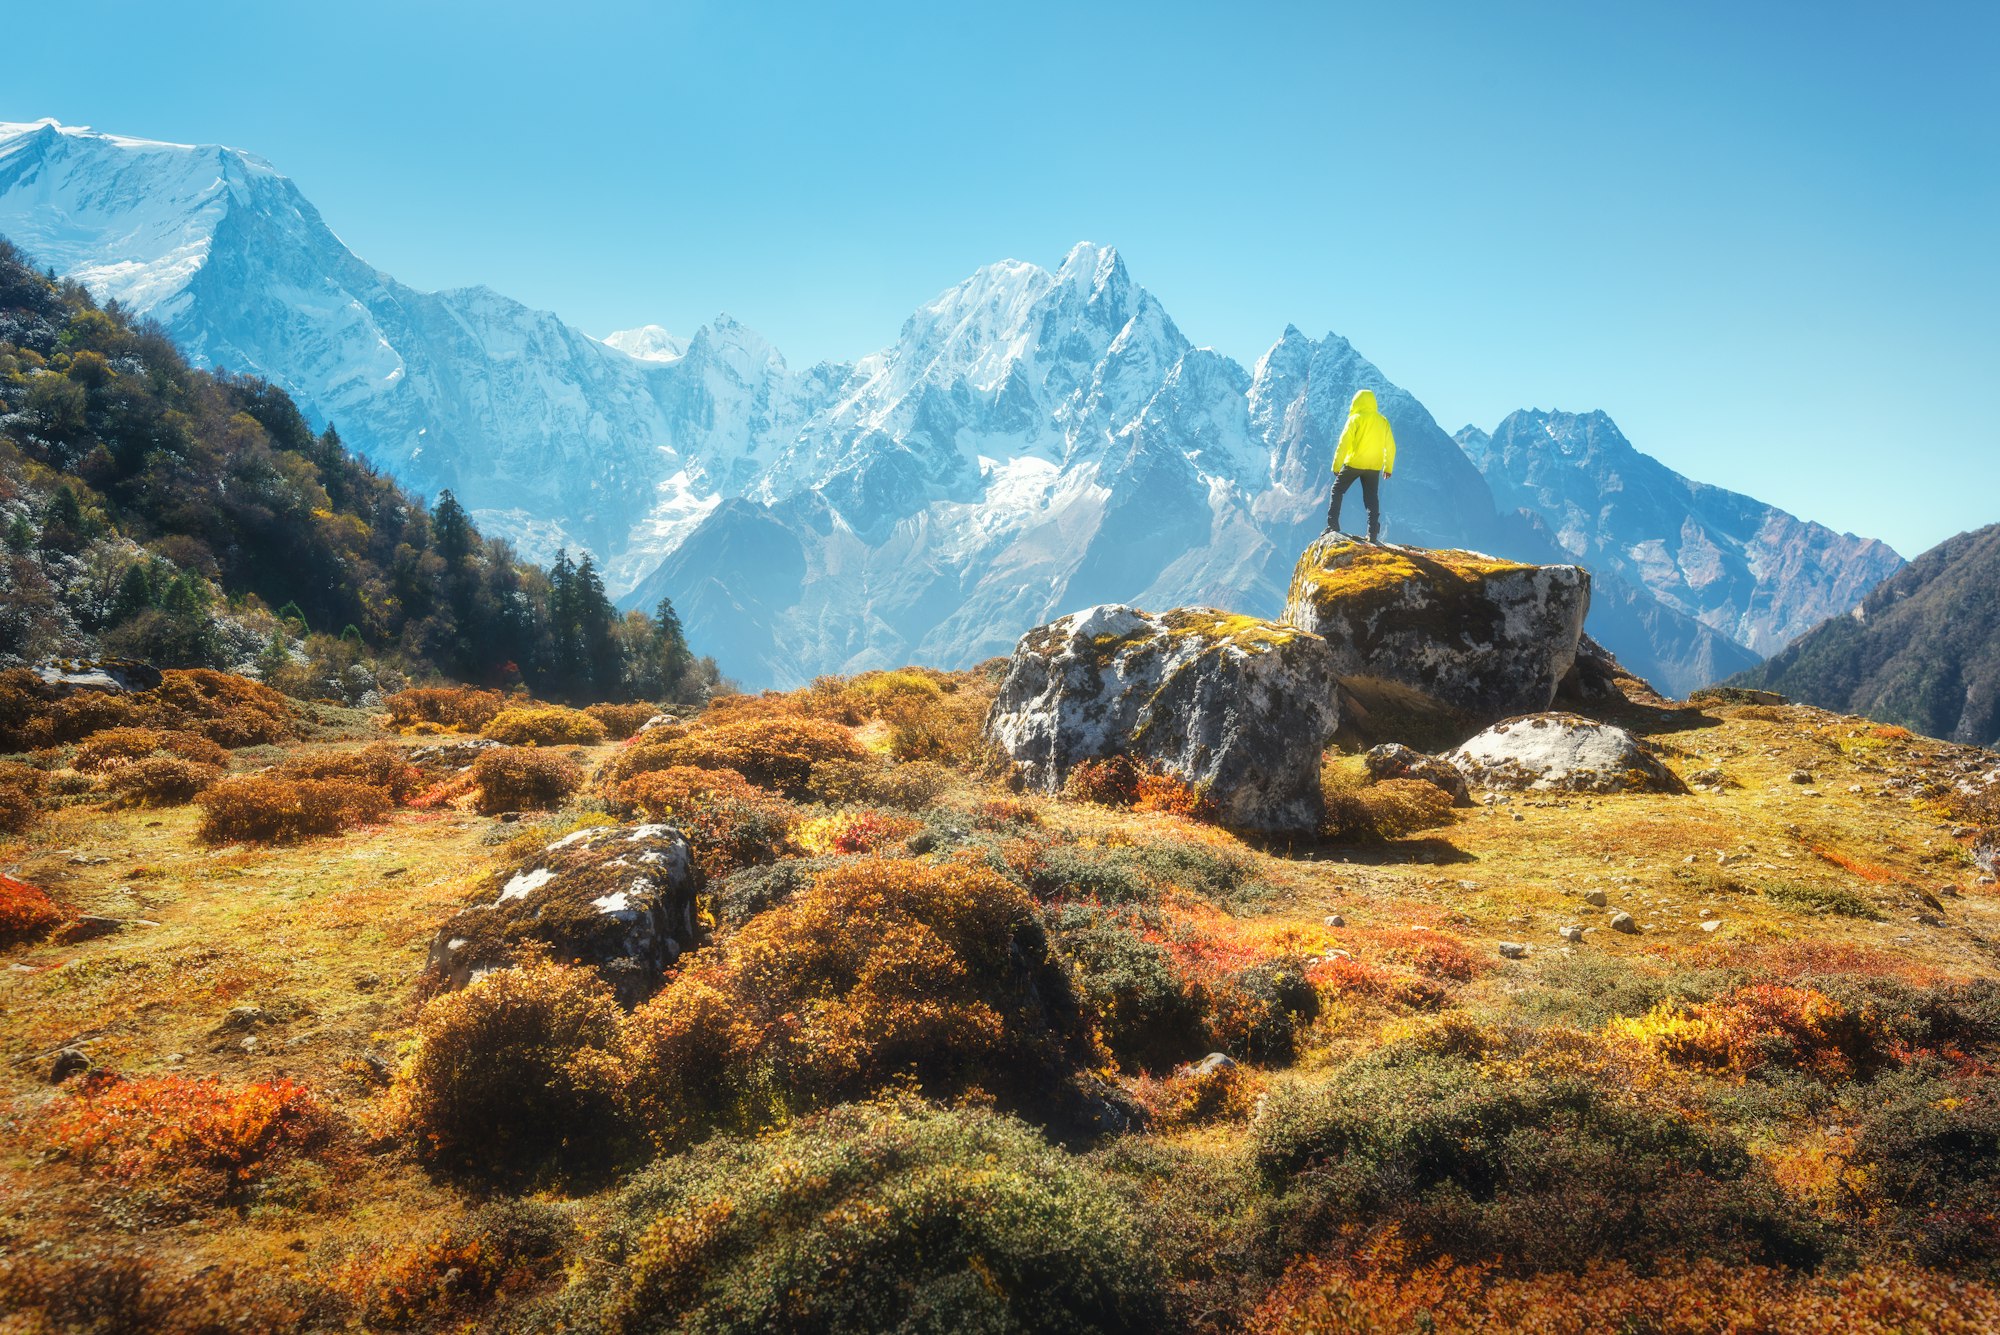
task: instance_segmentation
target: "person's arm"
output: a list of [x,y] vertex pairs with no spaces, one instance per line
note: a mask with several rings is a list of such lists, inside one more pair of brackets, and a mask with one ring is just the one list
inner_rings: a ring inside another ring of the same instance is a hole
[[1350,416],[1345,424],[1338,442],[1332,465],[1332,470],[1336,475],[1341,471],[1347,460],[1352,454],[1360,434],[1360,416]]
[[1382,429],[1385,439],[1384,464],[1384,475],[1392,478],[1396,459],[1396,443],[1392,428],[1385,417],[1382,424]]

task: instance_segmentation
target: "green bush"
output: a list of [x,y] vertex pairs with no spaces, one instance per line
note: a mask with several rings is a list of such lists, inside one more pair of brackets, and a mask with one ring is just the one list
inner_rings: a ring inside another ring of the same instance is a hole
[[1046,847],[1027,877],[1030,890],[1041,900],[1093,899],[1106,904],[1133,904],[1149,902],[1157,897],[1153,886],[1134,866],[1130,852],[1105,850],[1087,851],[1061,846]]
[[1769,1176],[1733,1137],[1589,1072],[1524,1073],[1456,1054],[1391,1046],[1347,1065],[1327,1078],[1277,1084],[1252,1127],[1252,1157],[1277,1198],[1268,1208],[1265,1243],[1278,1257],[1323,1246],[1344,1223],[1398,1224],[1405,1237],[1454,1254],[1542,1267],[1613,1256],[1643,1261],[1694,1247],[1711,1256],[1798,1262],[1817,1259],[1817,1228],[1792,1211]]
[[463,990],[432,999],[418,1017],[416,1050],[398,1077],[399,1112],[422,1160],[451,1170],[496,1177],[530,1176],[542,1170],[572,1171],[605,1163],[619,1142],[622,1074],[617,1063],[621,1012],[610,991],[590,970],[540,964],[490,971]]
[[1867,1168],[1862,1208],[1870,1228],[1909,1248],[1923,1264],[1944,1267],[2000,1260],[2000,1079],[1990,1075],[1957,1079],[1941,1062],[1925,1061],[1875,1080],[1868,1093],[1852,1159]]
[[1162,1070],[1201,1054],[1207,1036],[1201,1009],[1177,975],[1167,951],[1139,935],[1128,916],[1093,903],[1071,903],[1057,911],[1053,924],[1056,947],[1076,972],[1081,995],[1094,1012],[1107,1047],[1127,1070]]
[[1880,916],[1875,904],[1860,895],[1841,887],[1823,885],[1807,882],[1786,881],[1766,884],[1761,888],[1765,898],[1783,906],[1805,912],[1824,912],[1857,918],[1874,919]]
[[653,1166],[619,1197],[602,1264],[590,1268],[553,1319],[556,1324],[599,1327],[625,1335],[688,1330],[723,1335],[780,1330],[862,1335],[886,1331],[1155,1332],[1167,1325],[1167,1312],[1153,1250],[1121,1193],[1088,1166],[1048,1146],[1033,1130],[1005,1116],[901,1104],[848,1106],[811,1119],[782,1135],[755,1139],[723,1137]]

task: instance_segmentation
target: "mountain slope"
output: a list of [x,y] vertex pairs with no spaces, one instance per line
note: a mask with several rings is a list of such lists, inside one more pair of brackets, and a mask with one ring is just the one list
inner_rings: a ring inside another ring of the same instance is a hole
[[[589,550],[628,608],[671,596],[695,637],[747,686],[909,661],[959,665],[1008,647],[1020,628],[1094,601],[1217,602],[1275,614],[1296,554],[1322,526],[1332,449],[1354,390],[1372,388],[1400,438],[1403,461],[1386,499],[1391,540],[1479,548],[1534,561],[1559,557],[1558,530],[1493,499],[1495,487],[1417,401],[1336,334],[1317,341],[1290,327],[1251,369],[1190,341],[1111,248],[1080,244],[1054,271],[1013,259],[984,267],[913,313],[891,345],[864,359],[795,370],[760,336],[723,316],[683,340],[654,325],[595,338],[483,288],[421,294],[352,255],[288,179],[239,150],[151,143],[45,123],[0,126],[0,225],[39,260],[160,322],[195,362],[255,373],[279,384],[375,463],[424,493],[450,486],[482,525],[540,560],[564,546]],[[1637,669],[1682,690],[1751,661],[1699,613],[1614,568],[1603,571],[1593,631]],[[1817,585],[1836,578],[1810,562],[1773,577]],[[1680,518],[1655,516],[1661,527],[1640,540],[1667,543]]]
[[1853,607],[1868,591],[1903,565],[1900,557],[1880,541],[1839,534],[1741,494],[1690,480],[1634,448],[1607,414],[1525,411],[1510,414],[1490,435],[1468,426],[1456,438],[1485,476],[1502,507],[1520,507],[1541,517],[1564,550],[1601,573],[1613,571],[1676,611],[1689,615],[1757,654],[1773,653],[1811,626]]
[[1762,665],[1733,679],[1733,684],[1769,689],[1823,707],[1898,723],[1942,739],[2000,747],[2000,523],[1954,537],[1918,557],[1868,595],[1853,613],[1827,620]]

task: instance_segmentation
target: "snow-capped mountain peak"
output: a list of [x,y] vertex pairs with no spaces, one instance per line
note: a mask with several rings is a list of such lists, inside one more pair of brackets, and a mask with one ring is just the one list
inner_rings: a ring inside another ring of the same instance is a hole
[[[450,486],[485,528],[544,560],[559,546],[591,550],[628,607],[673,597],[694,639],[750,686],[907,661],[961,663],[1006,649],[1020,628],[1094,602],[1211,603],[1275,613],[1295,554],[1323,525],[1332,448],[1356,388],[1373,389],[1403,448],[1388,518],[1396,540],[1552,557],[1554,545],[1518,515],[1421,405],[1337,334],[1316,341],[1290,325],[1250,370],[1189,340],[1111,246],[1080,242],[1052,270],[1018,259],[982,266],[916,309],[892,344],[862,359],[794,371],[763,336],[723,314],[684,338],[652,324],[595,339],[485,287],[418,293],[353,256],[285,176],[238,149],[156,143],[38,121],[0,127],[0,230],[36,259],[160,320],[193,360],[269,377],[381,466],[424,493]],[[1604,583],[1628,614],[1607,635],[1643,667],[1655,642],[1676,644],[1674,663],[1722,663],[1721,638],[1638,587]],[[1608,458],[1615,432],[1604,425],[1522,424],[1515,448],[1575,463],[1565,432],[1579,429]],[[1772,577],[1819,587],[1840,579],[1803,566]]]
[[639,360],[666,363],[677,361],[687,352],[689,340],[672,334],[658,324],[648,324],[632,329],[615,331],[601,340],[607,345]]

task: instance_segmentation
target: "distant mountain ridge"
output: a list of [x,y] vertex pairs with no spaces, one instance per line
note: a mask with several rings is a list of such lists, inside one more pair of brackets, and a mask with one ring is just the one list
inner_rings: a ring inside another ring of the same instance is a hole
[[1634,448],[1607,414],[1522,411],[1509,415],[1490,434],[1468,426],[1454,437],[1489,481],[1501,506],[1525,509],[1545,522],[1562,549],[1599,572],[1611,571],[1759,655],[1774,652],[1829,616],[1847,611],[1904,563],[1899,555],[1877,540],[1841,534],[1744,495],[1688,479]]
[[1877,587],[1851,613],[1828,619],[1761,665],[1733,679],[1732,684],[1776,690],[1801,701],[1902,725],[1941,739],[2000,748],[2000,523],[1959,535],[1922,554]]
[[[0,126],[0,233],[98,293],[158,319],[195,360],[256,372],[280,384],[378,464],[423,492],[451,486],[483,526],[542,558],[563,544],[593,550],[627,607],[672,596],[694,640],[747,685],[795,684],[816,674],[916,661],[958,665],[1007,648],[1021,628],[1092,602],[1220,603],[1275,615],[1295,556],[1322,528],[1333,443],[1355,389],[1374,389],[1403,446],[1402,464],[1388,494],[1389,538],[1412,543],[1474,547],[1531,560],[1569,559],[1564,527],[1487,477],[1417,401],[1335,334],[1317,341],[1290,327],[1251,369],[1191,342],[1110,248],[1079,244],[1055,271],[1015,260],[986,266],[913,313],[892,345],[866,358],[794,371],[762,337],[723,316],[683,340],[654,325],[597,339],[481,287],[420,294],[355,258],[294,186],[262,160],[232,149],[158,144],[43,123]],[[1755,661],[1736,635],[1763,632],[1753,598],[1815,606],[1866,580],[1867,569],[1803,560],[1761,585],[1730,582],[1714,606],[1647,582],[1644,563],[1604,562],[1591,627],[1636,670],[1681,691]]]

